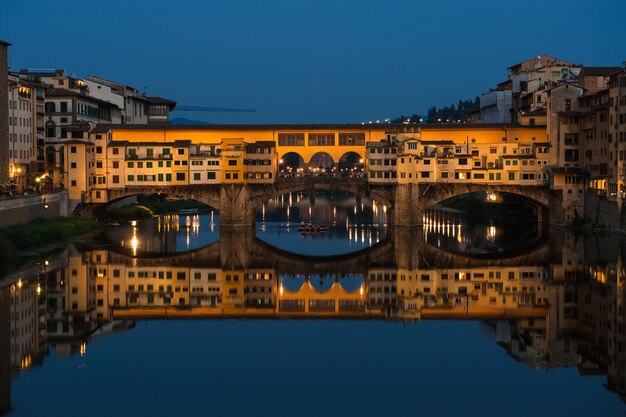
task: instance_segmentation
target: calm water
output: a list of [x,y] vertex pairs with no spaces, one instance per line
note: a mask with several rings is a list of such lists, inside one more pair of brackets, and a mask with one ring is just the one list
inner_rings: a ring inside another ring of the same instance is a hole
[[[623,415],[626,409],[622,396],[626,393],[626,340],[622,259],[626,246],[620,239],[541,230],[535,226],[497,222],[469,224],[464,216],[445,209],[425,213],[423,229],[406,230],[387,227],[386,208],[376,207],[364,197],[325,192],[292,194],[290,202],[268,201],[254,229],[220,230],[217,214],[160,218],[110,228],[101,239],[69,246],[63,253],[38,264],[34,261],[0,281],[0,405],[8,416],[215,415],[463,415]],[[303,235],[297,229],[301,222],[328,225],[330,231]]]
[[[276,247],[296,254],[322,256],[339,255],[357,251],[373,246],[386,236],[387,226],[387,207],[372,201],[366,197],[338,191],[307,191],[287,194],[271,200],[263,206],[257,220],[257,236],[262,240]],[[320,226],[329,230],[311,233],[302,228],[308,225]]]

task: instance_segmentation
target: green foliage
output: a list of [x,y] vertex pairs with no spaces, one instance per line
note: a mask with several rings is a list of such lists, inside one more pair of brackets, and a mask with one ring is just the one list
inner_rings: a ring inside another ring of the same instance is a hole
[[154,213],[152,210],[144,205],[134,204],[122,207],[111,210],[107,213],[109,217],[119,220],[124,221],[148,218],[152,217]]
[[123,221],[133,220],[152,217],[152,216],[175,212],[186,209],[198,209],[199,211],[211,209],[210,207],[200,202],[193,200],[167,200],[163,197],[156,195],[143,195],[138,197],[138,203],[129,205],[111,210],[107,212],[108,216],[113,219]]
[[423,117],[417,114],[410,116],[401,115],[401,116],[391,120],[392,123],[402,123],[408,121],[411,123],[420,123],[420,119],[423,122],[433,123],[450,121],[467,121],[472,112],[479,110],[480,106],[480,100],[478,96],[473,100],[460,100],[456,106],[453,104],[439,108],[435,106],[429,108],[426,117]]
[[101,225],[98,221],[91,220],[61,217],[61,218],[38,219],[24,225],[11,226],[0,230],[0,264],[7,265],[13,265],[19,262],[21,256],[27,251],[31,251],[49,245],[62,243],[67,241],[71,238],[101,229]]
[[429,108],[427,116],[427,122],[432,123],[438,122],[440,119],[443,123],[448,120],[452,122],[458,120],[465,121],[469,119],[470,113],[479,109],[479,97],[477,97],[473,100],[459,100],[457,107],[453,104],[441,108],[433,107]]

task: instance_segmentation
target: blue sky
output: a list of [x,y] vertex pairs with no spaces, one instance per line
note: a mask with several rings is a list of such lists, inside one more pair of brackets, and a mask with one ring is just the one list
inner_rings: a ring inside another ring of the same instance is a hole
[[585,1],[414,1],[324,0],[254,1],[250,0],[208,1],[45,1],[0,1],[0,39],[11,42],[10,65],[13,70],[26,67],[64,68],[77,76],[98,75],[189,105],[257,107],[257,114],[186,113],[179,116],[219,123],[325,122],[360,122],[426,111],[429,106],[456,103],[459,98],[472,98],[506,78],[506,67],[535,55],[547,54],[585,65],[620,65],[626,58],[626,1],[608,0],[601,4]]

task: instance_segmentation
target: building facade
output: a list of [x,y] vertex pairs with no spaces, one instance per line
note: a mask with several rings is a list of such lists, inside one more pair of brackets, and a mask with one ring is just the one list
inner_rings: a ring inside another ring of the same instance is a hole
[[0,186],[6,189],[9,182],[9,153],[10,147],[8,118],[9,116],[8,101],[3,98],[8,97],[8,51],[10,43],[0,40],[0,98],[2,98],[0,101]]

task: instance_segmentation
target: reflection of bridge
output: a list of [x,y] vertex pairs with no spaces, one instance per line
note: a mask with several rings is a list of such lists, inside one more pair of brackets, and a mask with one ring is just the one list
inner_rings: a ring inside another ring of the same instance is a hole
[[422,214],[428,208],[447,199],[469,193],[486,192],[513,194],[523,197],[531,201],[540,208],[545,220],[552,224],[564,224],[565,213],[562,202],[561,190],[557,191],[541,186],[504,185],[447,183],[383,185],[369,184],[366,178],[322,177],[295,177],[293,178],[282,178],[271,184],[192,185],[129,187],[109,190],[109,198],[113,201],[129,196],[146,193],[159,193],[184,197],[202,202],[220,211],[220,225],[225,226],[237,226],[254,224],[257,209],[266,201],[286,193],[308,190],[338,190],[369,195],[372,199],[391,208],[389,223],[400,226],[417,226],[421,224]]
[[286,273],[290,274],[365,273],[373,266],[380,266],[416,269],[506,266],[518,266],[523,265],[536,266],[548,264],[555,256],[547,242],[533,244],[518,251],[508,258],[454,253],[433,246],[424,241],[419,231],[405,228],[390,228],[387,237],[371,247],[347,254],[331,256],[309,256],[292,253],[275,247],[256,237],[254,228],[221,229],[219,241],[196,250],[174,254],[159,254],[154,256],[134,257],[128,252],[110,252],[111,259],[127,265],[150,266],[169,265],[195,267],[213,267],[234,270],[241,270],[249,268],[272,268],[279,274]]

